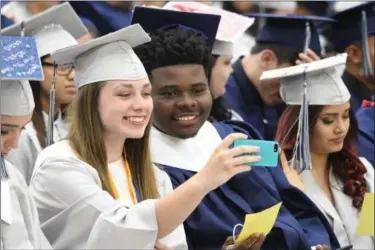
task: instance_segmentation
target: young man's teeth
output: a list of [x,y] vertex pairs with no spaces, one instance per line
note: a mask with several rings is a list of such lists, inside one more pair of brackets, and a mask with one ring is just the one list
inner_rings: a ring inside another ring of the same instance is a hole
[[178,117],[177,119],[182,121],[186,121],[195,119],[196,116],[181,116],[183,117]]
[[126,119],[132,122],[139,123],[140,123],[144,122],[145,118],[143,117],[127,117]]

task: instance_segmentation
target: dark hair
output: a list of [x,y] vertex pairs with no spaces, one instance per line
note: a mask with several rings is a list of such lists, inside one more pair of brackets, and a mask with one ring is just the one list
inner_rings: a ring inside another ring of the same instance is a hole
[[[217,121],[222,121],[231,120],[232,118],[232,114],[226,107],[223,96],[220,96],[213,100],[211,111],[208,120],[212,122]],[[215,55],[211,56],[210,64],[210,68],[208,76],[208,81],[210,85],[211,83],[211,76],[213,67],[214,67],[219,56]]]
[[[32,91],[35,104],[35,106],[31,120],[36,131],[36,134],[39,142],[42,149],[46,147],[46,128],[44,120],[43,111],[41,101],[41,94],[42,90],[41,87],[41,83],[38,81],[30,81],[30,83]],[[42,62],[50,55],[47,55],[40,58],[41,62]]]
[[279,61],[279,63],[289,63],[295,66],[295,62],[298,58],[298,56],[300,52],[284,46],[276,44],[264,43],[256,43],[252,48],[250,52],[252,55],[257,54],[267,49],[272,50],[275,54]]
[[210,70],[210,54],[211,48],[208,47],[204,38],[191,30],[185,30],[177,28],[176,29],[164,30],[159,30],[153,31],[149,34],[152,40],[148,43],[139,46],[134,49],[135,52],[140,59],[150,77],[153,70],[158,68],[176,65],[195,64],[203,65],[207,78]]
[[[344,140],[344,145],[341,151],[329,154],[328,162],[332,167],[333,173],[343,182],[343,192],[352,198],[352,203],[355,208],[360,209],[364,200],[364,196],[368,188],[364,176],[367,171],[365,167],[358,157],[357,154],[357,134],[358,126],[357,121],[351,109],[349,115],[350,125],[348,133]],[[298,118],[300,110],[300,106],[287,106],[280,118],[276,133],[276,140],[283,144],[281,146],[285,153],[287,159],[291,159],[293,153],[293,149],[295,144],[298,126],[298,121],[294,124]],[[317,121],[319,114],[324,107],[325,106],[310,106],[308,111],[309,115],[308,119],[309,123],[309,131],[311,132]]]
[[36,134],[39,142],[42,149],[46,147],[46,128],[44,120],[43,111],[40,98],[41,92],[41,86],[39,81],[30,81],[30,83],[32,91],[35,104],[35,106],[32,117],[31,121],[32,121],[35,131],[36,129]]

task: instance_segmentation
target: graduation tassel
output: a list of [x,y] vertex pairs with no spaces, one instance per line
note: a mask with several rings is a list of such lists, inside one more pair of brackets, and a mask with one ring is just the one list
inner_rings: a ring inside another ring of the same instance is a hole
[[[298,130],[296,144],[293,153],[292,161],[291,163],[294,169],[299,173],[300,173],[307,169],[311,169],[311,164],[309,144],[309,136],[308,113],[308,96],[307,87],[306,72],[304,74],[304,85],[303,83],[304,90],[301,108],[300,107]],[[305,67],[305,72],[307,68]]]
[[24,21],[22,21],[20,25],[21,29],[21,33],[20,34],[21,37],[24,37],[25,33]]
[[54,116],[55,98],[55,80],[56,68],[56,64],[54,61],[54,67],[52,83],[51,90],[50,89],[49,108],[48,124],[47,129],[47,139],[46,146],[49,146],[53,144],[53,132]]
[[0,162],[1,160],[0,166],[1,164],[0,169],[0,175],[1,181],[5,181],[8,180],[9,176],[5,165],[5,161],[2,155],[0,155]]
[[308,50],[311,40],[311,29],[310,24],[307,20],[305,24],[306,25],[305,30],[305,39],[303,52],[306,53],[307,53],[307,48]]
[[369,52],[369,48],[367,36],[367,22],[366,13],[364,10],[360,13],[362,14],[361,26],[362,46],[362,51],[363,71],[363,75],[368,78],[374,74],[371,61]]

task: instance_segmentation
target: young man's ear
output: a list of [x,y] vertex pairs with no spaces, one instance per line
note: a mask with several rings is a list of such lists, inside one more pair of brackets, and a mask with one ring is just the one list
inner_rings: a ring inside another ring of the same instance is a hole
[[260,67],[264,70],[268,70],[275,69],[278,65],[279,64],[278,59],[275,53],[270,49],[266,49],[260,52]]
[[362,50],[361,46],[357,44],[354,44],[347,47],[345,52],[347,53],[347,60],[351,63],[359,66],[360,65],[362,64]]

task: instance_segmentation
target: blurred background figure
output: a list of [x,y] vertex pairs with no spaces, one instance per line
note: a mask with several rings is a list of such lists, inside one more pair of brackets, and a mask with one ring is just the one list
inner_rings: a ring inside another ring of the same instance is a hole
[[[42,12],[52,7],[60,4],[65,1],[5,1],[1,1],[1,29],[5,28],[13,24],[18,23],[25,21]],[[84,36],[78,39],[78,42],[81,43],[99,36],[99,32],[94,23],[88,19],[80,16],[81,21],[85,25],[89,32]]]
[[116,31],[129,25],[132,13],[133,2],[129,1],[70,1],[70,3],[79,16],[84,18],[88,20],[96,27],[98,32],[97,36],[102,36],[112,32]]
[[144,6],[142,5],[149,6],[153,6],[162,7],[169,1],[138,1],[137,4],[138,5]]
[[[53,6],[57,5],[61,2],[57,0],[58,1],[6,1],[2,2],[1,14],[8,18],[8,19],[12,20],[13,23],[18,23],[27,19]],[[6,27],[2,25],[2,28]]]

